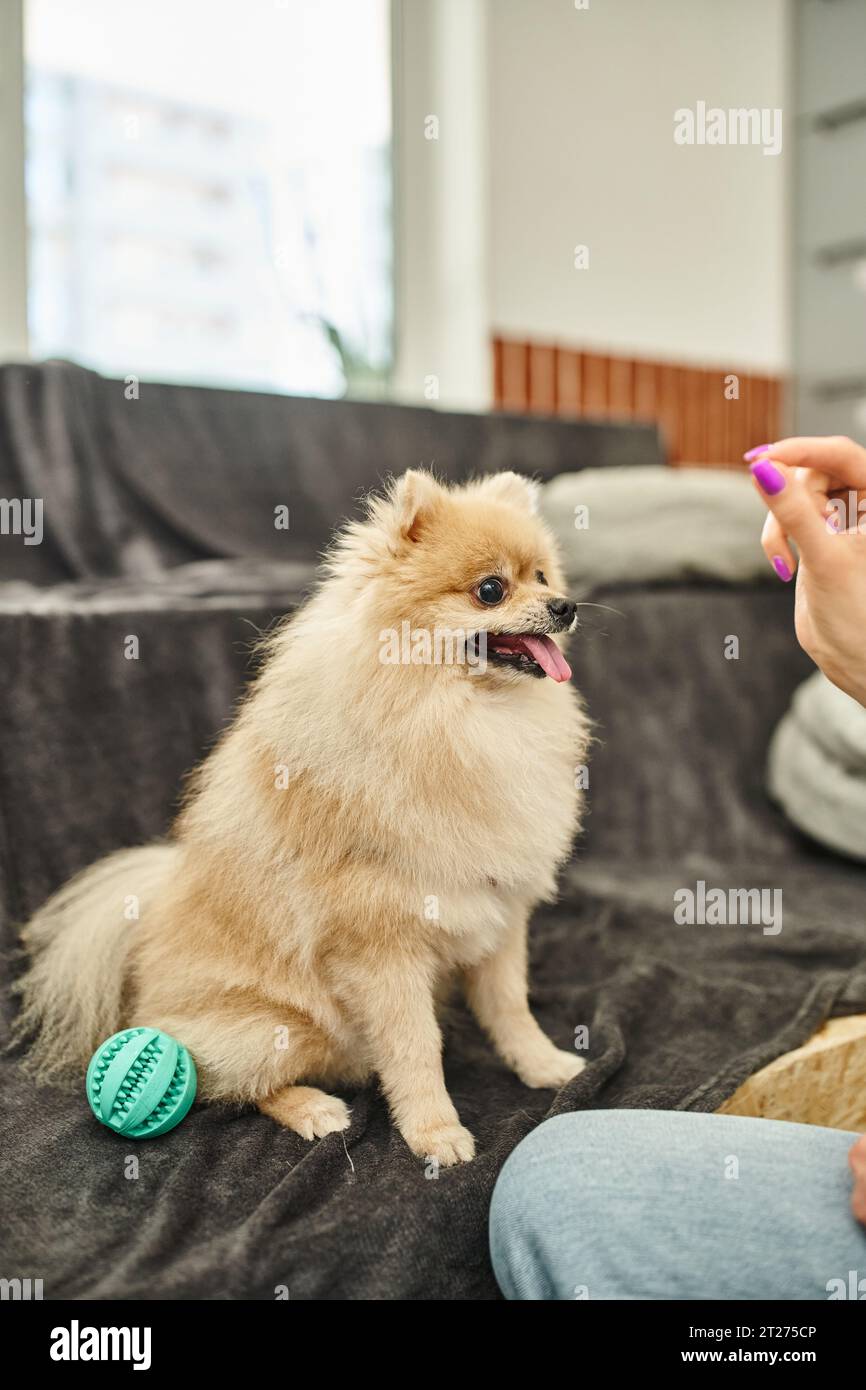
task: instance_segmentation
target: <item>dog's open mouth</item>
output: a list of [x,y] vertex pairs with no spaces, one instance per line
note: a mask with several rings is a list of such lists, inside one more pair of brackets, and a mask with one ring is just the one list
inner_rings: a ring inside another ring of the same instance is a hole
[[559,684],[570,679],[572,671],[559,648],[549,635],[541,634],[509,634],[487,633],[487,658],[495,664],[501,665],[539,677],[547,676]]

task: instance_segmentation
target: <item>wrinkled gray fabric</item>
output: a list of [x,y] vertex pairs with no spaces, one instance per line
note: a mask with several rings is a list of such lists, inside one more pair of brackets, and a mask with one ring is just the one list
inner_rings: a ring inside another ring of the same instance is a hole
[[[485,1229],[492,1185],[508,1153],[545,1115],[575,1108],[612,1106],[712,1110],[754,1069],[802,1041],[829,1014],[866,1008],[865,872],[802,841],[766,799],[762,781],[769,736],[810,665],[792,639],[789,589],[692,586],[602,588],[572,649],[575,678],[597,723],[590,773],[588,817],[557,904],[537,912],[532,930],[532,1004],[544,1028],[564,1047],[588,1025],[590,1067],[559,1094],[529,1091],[500,1064],[463,1007],[454,1003],[446,1019],[446,1076],[461,1116],[478,1137],[478,1159],[431,1180],[391,1126],[377,1088],[343,1093],[352,1106],[352,1128],[312,1146],[255,1111],[196,1105],[177,1130],[151,1143],[129,1144],[96,1123],[81,1091],[34,1090],[13,1054],[0,1059],[0,1276],[43,1278],[46,1298],[270,1298],[284,1284],[294,1298],[496,1298]],[[153,387],[161,409],[128,418],[135,469],[125,483],[147,513],[140,524],[163,564],[183,567],[145,577],[126,564],[122,539],[103,572],[116,578],[105,585],[91,571],[113,544],[109,533],[94,552],[81,515],[76,536],[86,574],[57,561],[62,588],[35,592],[46,576],[9,562],[10,589],[0,617],[4,728],[0,748],[0,915],[3,947],[15,944],[15,925],[74,871],[112,849],[166,833],[184,776],[218,736],[255,664],[257,637],[296,602],[312,575],[312,555],[255,548],[271,484],[256,477],[230,478],[204,454],[220,430],[261,443],[288,410],[323,530],[358,481],[375,482],[374,455],[393,467],[422,460],[406,452],[423,424],[426,460],[454,457],[471,472],[476,442],[488,439],[485,460],[542,470],[587,447],[588,434],[537,420],[491,444],[490,423],[463,416],[410,418],[321,402],[287,403],[269,398]],[[770,937],[757,926],[677,926],[672,894],[700,879],[712,885],[782,889],[784,930]],[[116,419],[94,431],[74,412],[69,429],[98,453],[123,428]],[[196,478],[193,497],[173,475],[184,456]],[[151,493],[165,496],[165,527],[149,512]],[[36,445],[61,428],[53,416],[40,422]],[[739,660],[723,657],[728,635],[739,636]],[[73,552],[59,525],[55,559]],[[123,655],[129,634],[139,638],[139,659]],[[353,433],[367,470],[348,456]],[[9,439],[10,421],[0,402],[0,428]],[[128,1154],[138,1158],[139,1176],[129,1177]]]
[[767,774],[769,791],[797,827],[828,847],[859,860],[866,860],[866,710],[829,681],[818,671],[795,692],[791,706],[782,719],[770,745]]
[[318,581],[318,567],[314,562],[234,561],[207,560],[174,567],[144,579],[124,577],[82,580],[44,586],[13,580],[0,584],[0,614],[96,614],[105,612],[169,610],[190,603],[195,607],[242,605],[246,602],[260,603],[270,601],[287,610],[304,601]]
[[543,490],[540,510],[558,539],[568,577],[580,589],[606,584],[688,580],[697,577],[733,583],[779,583],[757,542],[766,512],[746,472],[716,468],[622,467],[613,472],[591,468],[555,477]]
[[[2,537],[0,576],[38,584],[103,576],[152,577],[165,567],[212,558],[313,562],[337,523],[354,509],[359,494],[409,467],[432,466],[442,476],[458,481],[473,473],[515,469],[546,478],[566,469],[660,463],[663,457],[655,428],[501,415],[475,416],[383,404],[317,400],[188,386],[140,384],[138,399],[128,399],[126,385],[66,363],[0,367],[0,498],[43,498],[45,539],[41,546],[26,546],[19,537]],[[289,508],[289,530],[274,526],[277,507]]]

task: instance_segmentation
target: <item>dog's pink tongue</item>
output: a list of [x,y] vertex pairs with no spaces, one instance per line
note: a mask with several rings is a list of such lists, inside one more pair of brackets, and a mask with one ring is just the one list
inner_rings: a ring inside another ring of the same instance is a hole
[[572,675],[572,671],[559,648],[548,636],[521,635],[521,642],[530,655],[552,680],[560,683],[569,680]]

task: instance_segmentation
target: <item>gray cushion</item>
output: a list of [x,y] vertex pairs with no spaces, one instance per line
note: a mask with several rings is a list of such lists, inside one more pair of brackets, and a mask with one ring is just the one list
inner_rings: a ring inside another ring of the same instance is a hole
[[827,680],[820,671],[815,673],[798,688],[774,735],[768,754],[768,784],[771,794],[798,828],[825,846],[859,860],[866,860],[866,709]]
[[553,478],[542,491],[541,512],[558,539],[569,578],[575,587],[705,578],[729,583],[778,582],[758,544],[765,511],[746,473],[711,468],[623,467],[613,470],[586,469]]

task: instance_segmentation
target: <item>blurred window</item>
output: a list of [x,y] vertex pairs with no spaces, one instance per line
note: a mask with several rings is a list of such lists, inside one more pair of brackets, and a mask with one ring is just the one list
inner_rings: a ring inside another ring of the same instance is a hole
[[152,0],[27,0],[27,184],[29,239],[29,329],[34,357],[68,357],[111,375],[326,395],[380,393],[390,365],[392,325],[390,38],[387,0]]

